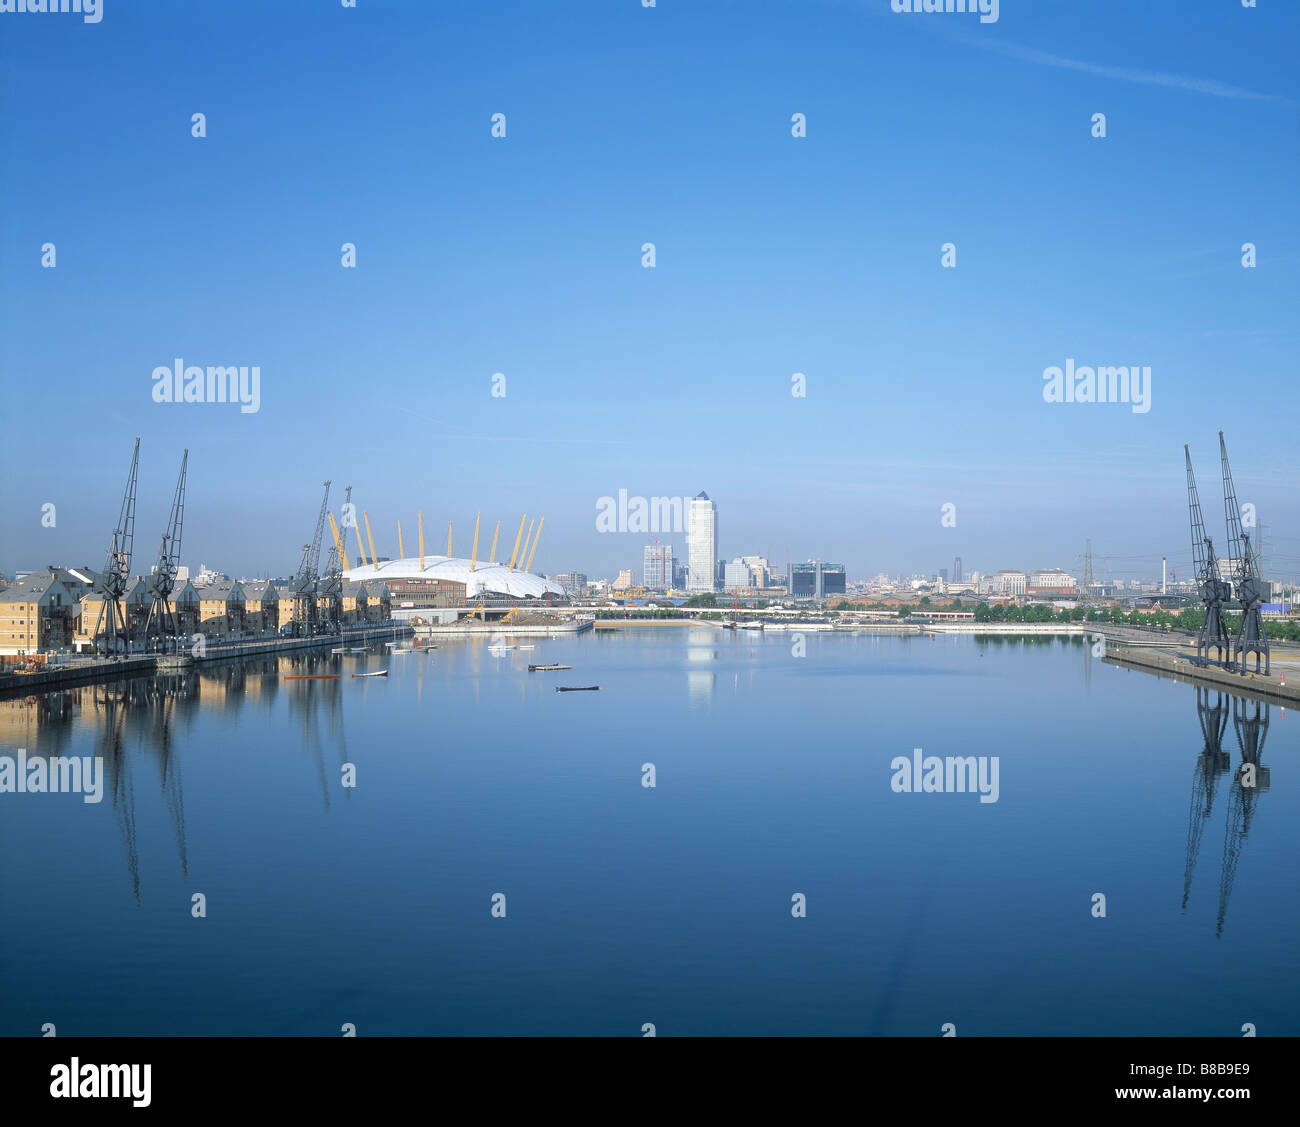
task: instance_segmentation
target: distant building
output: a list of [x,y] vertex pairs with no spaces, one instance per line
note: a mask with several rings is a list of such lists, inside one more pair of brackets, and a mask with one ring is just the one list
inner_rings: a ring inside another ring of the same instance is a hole
[[612,585],[614,590],[619,591],[628,590],[633,584],[633,577],[631,569],[624,569],[619,572],[618,576]]
[[751,573],[749,567],[740,560],[735,560],[725,564],[723,584],[726,589],[742,588],[751,586]]
[[713,591],[715,587],[718,536],[716,504],[702,491],[690,503],[687,515],[687,589],[694,591]]
[[673,567],[674,563],[671,545],[665,544],[645,545],[643,556],[643,576],[642,585],[649,590],[658,591],[667,591],[673,584]]
[[555,582],[565,590],[571,598],[581,598],[587,593],[588,579],[584,573],[559,573],[555,578]]
[[1071,595],[1077,594],[1077,580],[1062,569],[1053,568],[1038,570],[1030,573],[1026,587],[1025,594],[1034,596]]
[[821,601],[828,597],[846,594],[846,568],[840,564],[827,564],[817,560],[791,565],[789,581],[790,594],[796,598],[809,598]]
[[1012,570],[999,570],[989,580],[989,588],[991,592],[1015,596],[1021,596],[1025,594],[1027,585],[1027,577],[1024,572]]
[[748,568],[750,573],[750,585],[761,588],[768,586],[771,582],[771,573],[768,561],[765,557],[757,556],[742,556],[739,561]]
[[962,560],[959,555],[954,561],[952,578],[953,582],[958,583],[963,582]]

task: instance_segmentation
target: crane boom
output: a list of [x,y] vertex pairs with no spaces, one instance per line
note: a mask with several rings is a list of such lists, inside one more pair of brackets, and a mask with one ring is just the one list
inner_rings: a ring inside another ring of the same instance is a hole
[[145,627],[146,637],[150,634],[156,622],[160,634],[165,635],[169,632],[178,638],[180,634],[180,624],[171,603],[179,568],[183,529],[184,501],[187,473],[188,450],[184,450],[183,456],[167,524],[163,531],[156,566],[146,582],[151,601]]
[[1203,585],[1209,577],[1206,569],[1206,536],[1200,503],[1188,446],[1184,445],[1194,565],[1197,581]]
[[1235,644],[1235,655],[1230,656],[1229,669],[1239,664],[1241,674],[1246,674],[1245,656],[1253,653],[1256,657],[1255,672],[1259,672],[1262,659],[1264,675],[1269,675],[1271,662],[1270,649],[1261,614],[1261,607],[1268,593],[1268,586],[1262,577],[1250,534],[1243,525],[1235,491],[1222,429],[1219,433],[1226,519],[1228,528],[1230,560],[1234,571],[1236,595],[1243,608]]
[[319,577],[319,567],[320,551],[325,524],[331,480],[325,480],[324,485],[324,494],[311,546],[311,552],[309,566],[309,577],[314,580]]
[[116,653],[119,632],[126,636],[129,646],[129,633],[122,601],[129,579],[132,555],[140,438],[137,436],[118,520],[108,551],[103,571],[95,577],[94,589],[103,596],[96,628],[97,636],[106,614],[108,618],[107,638],[109,647]]

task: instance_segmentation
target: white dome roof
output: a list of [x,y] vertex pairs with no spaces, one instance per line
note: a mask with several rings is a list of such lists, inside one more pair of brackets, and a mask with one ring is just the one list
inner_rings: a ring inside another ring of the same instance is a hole
[[530,573],[518,570],[511,572],[506,564],[478,561],[472,572],[470,559],[439,556],[426,556],[423,572],[418,557],[384,561],[378,564],[352,568],[343,573],[345,579],[360,582],[375,580],[440,579],[464,583],[468,599],[483,593],[519,598],[543,596],[548,593],[567,597],[567,592],[557,584]]

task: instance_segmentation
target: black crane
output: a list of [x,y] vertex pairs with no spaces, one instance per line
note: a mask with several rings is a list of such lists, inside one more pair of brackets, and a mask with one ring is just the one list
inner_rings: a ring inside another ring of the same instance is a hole
[[122,601],[129,581],[132,553],[140,440],[137,436],[117,525],[114,531],[103,570],[93,574],[93,590],[103,596],[95,630],[95,637],[97,646],[107,615],[107,628],[104,632],[104,647],[107,652],[117,653],[120,633],[125,649],[129,652],[130,631]]
[[313,542],[304,545],[299,568],[292,582],[295,608],[294,616],[296,632],[304,635],[313,633],[312,628],[316,618],[315,607],[319,586],[319,556],[328,504],[331,481],[327,480],[324,484],[324,496],[318,517]]
[[183,456],[167,526],[163,532],[157,562],[153,571],[146,581],[146,589],[151,601],[145,628],[146,640],[156,630],[164,645],[168,637],[174,639],[173,645],[178,647],[181,634],[179,619],[171,600],[175,587],[179,566],[183,527],[184,500],[187,472],[188,449]]
[[1203,609],[1203,621],[1196,640],[1197,663],[1208,662],[1210,649],[1216,649],[1215,662],[1231,667],[1231,642],[1222,613],[1223,603],[1231,596],[1231,585],[1219,575],[1219,564],[1211,539],[1206,533],[1188,446],[1184,445],[1194,565]]
[[1234,568],[1235,592],[1243,611],[1234,645],[1231,649],[1227,668],[1237,668],[1243,675],[1247,672],[1245,657],[1250,654],[1255,654],[1255,672],[1260,672],[1261,657],[1265,676],[1270,672],[1270,650],[1261,615],[1261,606],[1267,596],[1267,585],[1261,575],[1255,550],[1251,543],[1250,533],[1243,528],[1222,430],[1219,434],[1224,492],[1225,511],[1229,540],[1229,556]]

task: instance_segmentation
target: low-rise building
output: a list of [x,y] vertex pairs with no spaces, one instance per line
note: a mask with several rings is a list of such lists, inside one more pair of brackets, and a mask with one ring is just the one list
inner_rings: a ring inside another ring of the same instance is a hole
[[218,580],[198,590],[199,599],[200,631],[217,634],[240,633],[244,630],[244,618],[245,600],[242,585],[236,580]]
[[241,584],[244,594],[244,620],[246,629],[254,631],[277,631],[279,623],[280,592],[274,581],[251,581]]
[[0,592],[0,654],[32,654],[59,649],[71,644],[77,602],[51,567],[29,573]]

